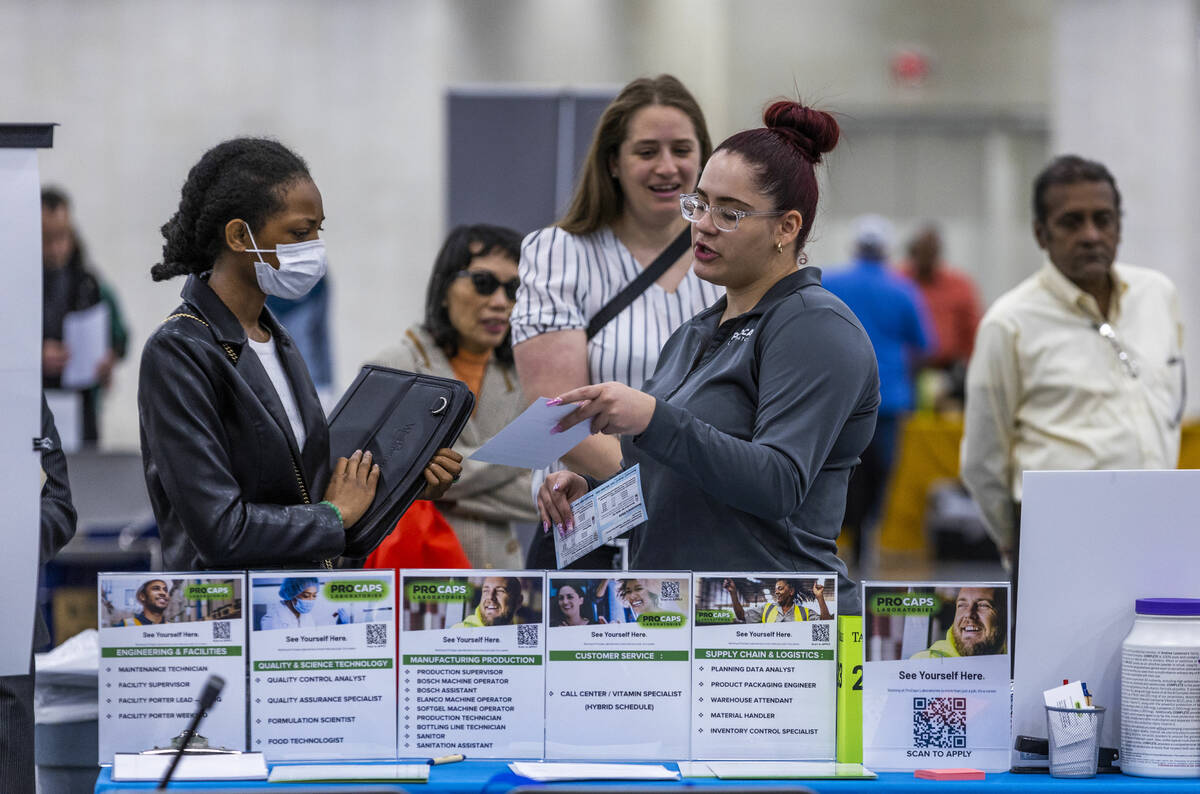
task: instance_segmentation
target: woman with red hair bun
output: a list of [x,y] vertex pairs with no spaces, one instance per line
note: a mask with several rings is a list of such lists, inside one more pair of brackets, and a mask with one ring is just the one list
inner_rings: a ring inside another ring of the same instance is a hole
[[[857,610],[858,594],[836,552],[850,474],[873,433],[879,399],[877,366],[870,341],[853,312],[821,286],[821,270],[807,266],[803,249],[814,221],[819,192],[815,168],[838,141],[839,127],[831,115],[796,102],[780,101],[766,109],[763,127],[736,133],[718,146],[702,172],[695,193],[680,196],[682,216],[692,223],[693,268],[700,278],[725,288],[727,295],[680,327],[665,344],[654,373],[640,391],[615,382],[584,386],[559,395],[553,402],[580,404],[558,427],[589,421],[593,432],[620,436],[623,466],[640,464],[649,521],[632,540],[632,568],[645,569],[837,571],[840,610]],[[568,471],[550,474],[537,495],[543,524],[571,523],[570,502],[598,483]]]

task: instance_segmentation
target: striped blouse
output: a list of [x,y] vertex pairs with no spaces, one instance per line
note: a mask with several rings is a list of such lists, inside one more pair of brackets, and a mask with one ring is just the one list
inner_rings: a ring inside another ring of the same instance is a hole
[[[554,225],[527,235],[522,245],[519,273],[521,282],[511,319],[513,345],[543,333],[573,329],[586,329],[589,320],[641,272],[642,268],[609,227],[585,236],[571,235]],[[691,269],[672,293],[653,283],[587,343],[590,382],[618,381],[639,389],[655,369],[662,346],[678,327],[721,297],[723,288],[703,281]]]

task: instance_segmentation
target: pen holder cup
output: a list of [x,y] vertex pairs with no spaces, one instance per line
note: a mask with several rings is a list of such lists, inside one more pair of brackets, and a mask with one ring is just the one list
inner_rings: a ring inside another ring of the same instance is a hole
[[1105,707],[1075,709],[1046,706],[1050,776],[1058,778],[1079,778],[1096,776],[1101,734],[1105,713]]

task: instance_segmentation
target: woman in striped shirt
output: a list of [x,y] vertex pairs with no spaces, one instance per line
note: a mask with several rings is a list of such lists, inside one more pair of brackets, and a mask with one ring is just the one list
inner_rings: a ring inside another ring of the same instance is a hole
[[[555,225],[530,234],[523,242],[520,266],[521,285],[512,317],[513,354],[526,401],[593,383],[618,381],[639,389],[655,368],[661,348],[674,330],[720,297],[724,290],[697,277],[692,269],[692,252],[688,248],[659,278],[589,339],[585,330],[591,319],[664,251],[689,225],[679,216],[679,194],[691,192],[712,147],[701,110],[687,89],[673,76],[665,75],[631,81],[606,109],[596,129],[573,200],[564,218]],[[595,434],[569,452],[560,463],[571,469],[603,480],[620,471],[621,451],[615,438]],[[553,567],[553,546],[539,555],[540,539],[530,556],[530,565]],[[604,561],[584,559],[582,565]]]

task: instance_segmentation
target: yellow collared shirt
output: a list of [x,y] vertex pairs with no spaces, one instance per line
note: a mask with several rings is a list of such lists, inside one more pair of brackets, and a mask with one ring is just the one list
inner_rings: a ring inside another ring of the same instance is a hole
[[[1022,472],[1030,470],[1174,469],[1178,463],[1184,391],[1183,337],[1176,289],[1167,277],[1156,271],[1118,263],[1113,265],[1114,291],[1107,320],[1093,297],[1077,287],[1047,261],[1040,270],[994,302],[981,322],[967,376],[965,429],[961,453],[961,474],[970,492],[980,505],[990,532],[1001,546],[1010,546],[1014,534],[1012,503],[1021,501]],[[1136,378],[1118,356],[1118,349],[1125,351],[1136,367]],[[1112,329],[1116,345],[1097,330],[1106,321]]]

